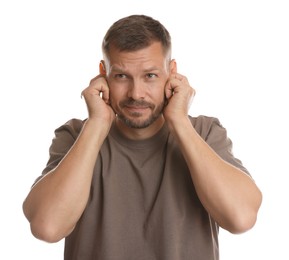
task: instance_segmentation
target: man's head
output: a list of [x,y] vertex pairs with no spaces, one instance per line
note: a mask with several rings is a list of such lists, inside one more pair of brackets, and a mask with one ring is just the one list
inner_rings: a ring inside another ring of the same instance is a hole
[[136,51],[144,48],[149,46],[154,42],[160,42],[162,46],[165,58],[166,56],[169,62],[171,58],[171,38],[169,33],[165,27],[158,21],[148,16],[142,15],[130,15],[132,16],[125,17],[117,21],[110,27],[105,36],[103,40],[102,47],[103,55],[105,60],[109,60],[110,56],[110,50],[112,46],[120,51]]
[[147,128],[157,121],[160,125],[163,120],[161,116],[165,105],[165,86],[171,73],[176,71],[176,62],[171,60],[171,39],[169,34],[162,24],[148,16],[140,15],[133,15],[121,19],[114,23],[109,29],[104,38],[102,47],[104,59],[100,65],[100,73],[106,77],[109,87],[109,91],[110,103],[121,122],[127,127],[132,128]]

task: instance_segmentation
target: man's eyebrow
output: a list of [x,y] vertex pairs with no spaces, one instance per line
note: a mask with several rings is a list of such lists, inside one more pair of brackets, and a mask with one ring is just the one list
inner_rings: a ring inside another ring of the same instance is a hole
[[114,65],[112,66],[111,67],[111,71],[118,72],[125,72],[125,70],[121,68]]
[[158,71],[159,71],[161,70],[157,67],[151,67],[144,70],[144,72]]

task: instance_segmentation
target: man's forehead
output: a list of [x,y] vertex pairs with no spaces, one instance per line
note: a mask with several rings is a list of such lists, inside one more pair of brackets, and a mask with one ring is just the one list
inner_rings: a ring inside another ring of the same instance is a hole
[[159,66],[148,64],[147,65],[143,63],[141,63],[132,65],[126,64],[113,64],[110,66],[110,70],[116,72],[127,72],[131,70],[136,70],[146,72],[155,71],[159,71],[164,69],[164,67],[163,66]]

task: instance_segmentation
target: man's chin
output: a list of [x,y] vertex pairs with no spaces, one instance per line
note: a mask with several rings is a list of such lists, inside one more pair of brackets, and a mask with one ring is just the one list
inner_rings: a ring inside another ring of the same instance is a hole
[[148,127],[154,123],[158,117],[150,117],[146,119],[140,118],[134,118],[124,117],[120,115],[117,117],[128,127],[136,129],[143,129]]

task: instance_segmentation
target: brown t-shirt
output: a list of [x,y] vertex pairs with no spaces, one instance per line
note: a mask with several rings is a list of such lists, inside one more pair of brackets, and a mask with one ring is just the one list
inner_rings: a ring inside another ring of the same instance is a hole
[[[72,233],[65,239],[64,260],[215,260],[219,260],[218,243],[218,226],[203,207],[197,196],[188,168],[175,140],[168,130],[166,125],[153,137],[145,140],[137,141],[128,139],[120,133],[113,123],[109,134],[102,146],[95,165],[89,200],[81,218]],[[225,130],[217,118],[202,116],[189,118],[196,130],[205,141],[225,160],[249,174],[238,159],[234,157],[231,150],[232,144]],[[50,148],[50,158],[46,167],[42,173],[45,174],[55,167],[74,143],[83,125],[84,121],[73,119],[54,131],[55,137]]]

